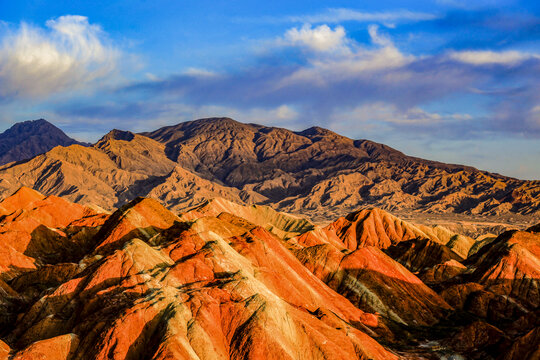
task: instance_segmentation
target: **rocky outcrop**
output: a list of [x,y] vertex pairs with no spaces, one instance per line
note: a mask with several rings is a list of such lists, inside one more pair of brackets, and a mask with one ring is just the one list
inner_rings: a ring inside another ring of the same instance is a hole
[[425,271],[421,272],[420,277],[423,282],[429,285],[439,284],[447,281],[461,274],[467,270],[466,266],[455,260],[450,260],[440,263],[430,268]]
[[540,306],[540,234],[523,231],[513,231],[502,234],[488,246],[484,247],[469,260],[475,268],[472,277],[475,281],[485,286],[491,292],[496,294],[510,297],[526,308],[534,309]]
[[302,234],[314,228],[314,224],[304,218],[273,210],[270,206],[254,205],[248,206],[237,204],[222,198],[213,198],[189,210],[181,215],[181,219],[187,221],[196,219],[205,216],[212,216],[217,217],[225,213],[231,214],[246,220],[256,225],[263,227],[279,237],[285,239]]
[[237,204],[263,202],[267,199],[254,191],[245,191],[234,188],[221,185],[218,183],[204,179],[192,172],[178,166],[176,166],[169,174],[161,178],[145,195],[149,197],[158,199],[165,204],[170,210],[179,212],[188,210],[193,207],[198,207],[202,204],[215,198],[223,198],[230,202]]
[[325,228],[327,231],[334,232],[341,240],[347,248],[351,250],[366,246],[373,246],[384,249],[403,241],[419,238],[428,238],[428,236],[412,224],[403,221],[385,211],[375,208],[354,212],[335,221]]
[[462,258],[448,247],[428,239],[421,239],[408,240],[400,242],[393,246],[389,247],[386,251],[391,257],[405,266],[410,270],[414,272],[427,271],[431,269],[435,272],[442,271],[433,268],[438,265],[452,261],[459,262],[463,260]]
[[406,223],[379,209],[375,209],[353,213],[323,228],[316,228],[290,240],[289,243],[296,255],[304,265],[336,291],[344,295],[358,307],[367,311],[380,313],[388,321],[411,325],[418,324],[426,325],[436,323],[451,307],[431,289],[402,265],[380,250],[394,243],[406,243],[420,236],[427,236],[411,224]]
[[72,359],[76,353],[79,340],[77,336],[73,334],[66,334],[33,343],[26,348],[16,353],[12,358],[12,360],[33,360],[37,359],[64,360]]
[[504,337],[504,333],[500,330],[493,326],[481,321],[476,321],[463,328],[448,341],[448,344],[454,349],[465,354],[469,354],[480,351],[488,347],[492,347],[498,343],[501,342]]
[[390,320],[407,325],[431,325],[439,321],[451,307],[431,289],[427,287],[424,283],[400,264],[390,258],[377,248],[373,247],[364,247],[344,257],[340,263],[339,267],[328,282],[329,286],[345,296],[360,308],[369,311],[379,313]]
[[85,242],[91,236],[70,225],[76,221],[84,222],[90,221],[97,227],[100,223],[100,215],[90,208],[77,204],[71,203],[62,198],[51,196],[46,197],[31,189],[23,187],[7,198],[0,202],[0,208],[4,210],[4,216],[0,217],[0,253],[4,256],[0,256],[0,279],[9,280],[25,271],[30,271],[41,265],[82,258],[85,250]]
[[540,327],[535,328],[526,334],[522,336],[512,343],[509,349],[501,356],[498,358],[505,360],[515,360],[519,359],[528,360],[534,360],[540,358],[540,348],[538,345],[540,342]]

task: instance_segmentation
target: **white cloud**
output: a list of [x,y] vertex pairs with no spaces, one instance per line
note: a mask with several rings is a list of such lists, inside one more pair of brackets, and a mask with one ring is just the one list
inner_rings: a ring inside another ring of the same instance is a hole
[[20,24],[18,28],[3,35],[0,45],[0,96],[30,97],[45,96],[65,90],[78,89],[97,79],[110,75],[115,70],[120,53],[117,49],[108,42],[106,36],[99,26],[89,23],[87,18],[82,16],[69,15],[46,21],[46,29],[39,28],[25,23]]
[[[338,27],[333,32],[327,25],[322,25],[314,29],[310,27],[303,27],[304,32],[299,32],[297,28],[292,29],[295,38],[302,39],[302,43],[315,43],[319,40],[318,49],[332,49],[336,51],[321,51],[308,59],[309,65],[298,70],[280,81],[276,87],[280,88],[302,82],[310,82],[322,86],[328,83],[346,79],[352,76],[368,75],[385,70],[399,68],[413,61],[414,57],[400,52],[389,38],[379,33],[377,25],[369,25],[368,30],[372,42],[375,47],[367,48],[361,46],[347,37],[344,28]],[[383,74],[379,81],[393,81],[391,74]],[[332,36],[323,36],[319,34],[328,34],[328,31],[332,32]],[[286,37],[290,38],[291,30],[286,33]],[[399,76],[407,76],[406,73]],[[325,41],[320,40],[325,37]]]
[[493,51],[457,51],[449,53],[449,57],[454,60],[474,65],[503,65],[512,66],[533,58],[540,58],[540,55],[516,51],[499,51],[501,52]]
[[299,113],[291,107],[287,105],[282,105],[277,108],[273,110],[275,117],[276,118],[280,120],[295,120],[299,117]]
[[389,38],[384,35],[379,34],[379,26],[373,24],[368,26],[368,32],[373,43],[382,46],[394,46],[392,42]]
[[217,76],[219,75],[215,72],[208,70],[200,68],[191,67],[186,69],[182,74],[197,77],[212,77]]
[[285,34],[285,39],[288,44],[303,46],[313,50],[322,52],[335,50],[345,46],[346,38],[345,30],[342,26],[338,26],[333,29],[326,25],[322,25],[312,28],[310,24],[305,24],[301,29],[295,28],[297,27],[288,30]]

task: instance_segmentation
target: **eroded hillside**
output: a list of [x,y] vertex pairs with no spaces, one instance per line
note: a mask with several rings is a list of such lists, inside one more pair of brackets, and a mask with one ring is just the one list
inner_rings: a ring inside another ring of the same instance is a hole
[[310,221],[262,206],[247,206],[217,197],[183,213],[173,213],[153,198],[137,198],[113,212],[72,203],[57,196],[45,196],[29,188],[22,188],[0,202],[0,340],[0,359],[216,359],[432,359],[461,355],[468,359],[538,359],[539,327],[540,234],[536,227],[473,239],[440,226],[415,225],[376,208],[353,212],[321,228]]

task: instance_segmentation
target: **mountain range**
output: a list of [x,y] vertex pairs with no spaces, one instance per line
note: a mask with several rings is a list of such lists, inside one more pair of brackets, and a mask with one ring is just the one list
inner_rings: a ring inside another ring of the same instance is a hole
[[524,181],[467,167],[411,157],[387,146],[367,140],[353,140],[317,126],[297,133],[286,129],[239,123],[227,117],[196,120],[139,134],[114,129],[94,144],[78,143],[44,120],[18,124],[4,133],[0,156],[8,162],[0,166],[0,360],[174,359],[309,359],[540,360],[540,181]]
[[[56,195],[84,205],[91,204],[110,211],[140,196],[156,198],[172,211],[184,211],[214,197],[221,197],[236,203],[270,205],[273,209],[306,216],[318,222],[325,222],[361,207],[373,206],[395,212],[422,214],[456,214],[514,219],[520,217],[531,223],[540,213],[540,181],[524,181],[460,165],[447,164],[408,156],[385,145],[367,140],[354,140],[316,126],[300,132],[285,129],[238,122],[228,118],[211,118],[186,122],[139,134],[114,129],[93,145],[77,144],[66,136],[52,136],[64,133],[42,120],[18,124],[3,134],[25,134],[11,137],[8,148],[0,150],[0,158],[17,160],[34,157],[0,166],[0,196],[7,196],[24,185],[48,195]],[[38,146],[44,137],[50,140]]]
[[534,360],[540,357],[540,282],[540,234],[537,226],[472,239],[441,226],[426,226],[407,222],[381,209],[369,208],[343,215],[325,226],[260,205],[245,206],[217,197],[181,214],[172,213],[154,199],[138,197],[111,213],[23,187],[0,203],[0,360],[48,359],[53,360],[98,359],[363,359],[475,359]]

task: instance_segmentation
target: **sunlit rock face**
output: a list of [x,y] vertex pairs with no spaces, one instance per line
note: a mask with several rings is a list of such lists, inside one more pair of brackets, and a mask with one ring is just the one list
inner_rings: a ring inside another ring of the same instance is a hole
[[[110,213],[92,205],[84,206],[56,196],[45,196],[30,188],[22,188],[0,202],[0,250],[4,255],[0,260],[0,359],[415,359],[428,359],[451,354],[465,358],[501,359],[535,359],[539,351],[531,345],[538,341],[538,265],[540,234],[531,229],[504,233],[481,246],[472,256],[461,256],[455,240],[459,234],[437,227],[421,227],[376,208],[353,212],[323,227],[303,218],[274,210],[267,206],[249,206],[219,197],[200,204],[182,213],[173,213],[154,198],[137,198]],[[137,135],[118,133],[110,135],[116,141],[132,141]]]
[[[38,195],[32,202],[36,221],[42,221],[62,234],[50,242],[68,238],[76,242],[93,244],[77,263],[65,263],[63,258],[44,265],[40,251],[32,254],[33,268],[15,275],[5,284],[3,298],[15,301],[24,298],[24,309],[17,318],[9,318],[11,332],[5,333],[6,347],[18,360],[42,356],[61,359],[81,359],[198,358],[341,358],[385,359],[398,357],[377,342],[379,327],[377,316],[363,312],[342,296],[333,291],[303,266],[276,236],[259,226],[211,217],[184,222],[153,199],[137,199],[98,222],[89,221],[99,215],[89,210],[78,212],[74,209],[64,214],[64,222],[49,216],[40,204],[44,199]],[[88,237],[69,237],[65,231],[74,223],[80,228],[92,228]],[[4,227],[15,226],[15,219],[4,218]],[[20,252],[25,253],[27,244],[18,244]]]

